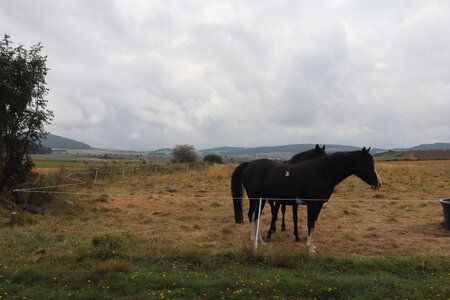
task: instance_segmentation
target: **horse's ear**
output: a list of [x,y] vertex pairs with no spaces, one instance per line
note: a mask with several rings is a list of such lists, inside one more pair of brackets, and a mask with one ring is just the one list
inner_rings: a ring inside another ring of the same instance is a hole
[[325,150],[325,144],[322,148],[322,150]]
[[315,150],[320,150],[320,146],[317,144],[316,143]]
[[367,150],[365,146],[362,150],[363,153],[369,153],[369,152],[371,148],[370,146]]

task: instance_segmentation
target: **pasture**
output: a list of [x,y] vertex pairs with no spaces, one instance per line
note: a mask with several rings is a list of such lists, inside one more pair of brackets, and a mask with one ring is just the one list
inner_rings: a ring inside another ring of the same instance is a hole
[[[59,194],[32,193],[23,196],[29,203],[37,203],[46,209],[46,215],[33,215],[18,211],[13,220],[9,210],[3,209],[1,213],[0,264],[0,296],[16,299],[74,299],[123,298],[127,299],[164,298],[203,298],[207,299],[250,298],[280,299],[311,298],[370,298],[423,299],[427,298],[450,299],[450,232],[444,229],[440,198],[450,197],[450,161],[409,162],[377,162],[376,168],[384,183],[380,190],[372,191],[369,186],[353,176],[338,185],[329,202],[325,204],[316,227],[315,240],[318,247],[316,256],[309,255],[306,245],[306,214],[304,206],[299,206],[299,230],[301,243],[294,243],[291,210],[287,207],[286,220],[287,232],[281,232],[280,217],[271,242],[254,250],[249,238],[250,230],[246,214],[249,200],[244,200],[244,224],[235,224],[230,189],[230,176],[236,165],[187,166],[153,169],[136,163],[128,168],[125,176],[113,173],[99,177],[94,183],[93,173],[73,176],[78,179],[87,180],[88,184],[55,189]],[[40,183],[72,183],[64,174],[88,167],[80,165],[72,168],[37,162],[37,167],[45,179]],[[270,223],[270,209],[267,203],[261,218],[261,233],[266,236]],[[58,169],[57,173],[48,172],[47,168]],[[88,168],[102,170],[100,165]]]

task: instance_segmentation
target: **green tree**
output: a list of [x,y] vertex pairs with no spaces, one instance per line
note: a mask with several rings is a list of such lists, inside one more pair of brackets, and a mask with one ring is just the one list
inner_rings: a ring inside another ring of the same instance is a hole
[[172,154],[174,158],[174,160],[181,163],[186,162],[192,162],[196,161],[197,157],[197,154],[193,145],[178,145],[172,150]]
[[213,154],[209,154],[205,156],[203,160],[204,162],[215,163],[222,164],[223,162],[223,160],[221,156],[219,155]]
[[21,45],[13,47],[9,36],[5,35],[0,44],[0,192],[10,189],[28,180],[33,174],[32,170],[33,166],[29,153],[38,150],[41,146],[41,139],[48,135],[43,126],[50,123],[54,113],[47,109],[47,102],[44,98],[48,93],[45,78],[49,69],[45,66],[47,57],[41,55],[42,46],[38,44],[33,46],[28,50]]

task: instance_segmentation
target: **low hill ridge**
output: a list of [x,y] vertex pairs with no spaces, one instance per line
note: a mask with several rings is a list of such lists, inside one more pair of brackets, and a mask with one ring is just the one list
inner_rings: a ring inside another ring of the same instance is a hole
[[[200,150],[203,155],[210,154],[214,154],[228,156],[260,156],[277,158],[284,159],[288,159],[293,155],[297,153],[312,149],[314,148],[316,144],[293,144],[289,145],[276,146],[254,147],[223,147]],[[343,151],[350,151],[361,150],[362,147],[343,145],[325,144],[327,153],[331,153]],[[386,152],[387,150],[376,148],[372,148],[371,153],[377,153]],[[324,144],[318,144],[322,147]]]
[[75,149],[92,149],[88,144],[84,143],[71,139],[59,136],[58,135],[48,134],[46,138],[42,140],[42,144],[44,147],[53,148]]
[[394,151],[408,151],[427,150],[446,150],[444,149],[450,150],[450,143],[435,143],[431,144],[423,144],[409,148],[397,148],[391,149]]

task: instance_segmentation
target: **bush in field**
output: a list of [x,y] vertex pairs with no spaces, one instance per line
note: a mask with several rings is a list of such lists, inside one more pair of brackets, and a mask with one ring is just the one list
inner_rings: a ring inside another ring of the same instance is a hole
[[[15,187],[19,188],[39,188],[51,186],[56,186],[68,183],[64,176],[59,172],[42,175],[35,176],[35,180],[20,184]],[[16,193],[15,198],[16,203],[26,203],[40,206],[40,205],[51,202],[53,199],[57,198],[56,194],[36,193]],[[59,188],[54,188],[53,191],[59,191]]]
[[197,154],[193,145],[178,145],[172,150],[172,154],[173,156],[175,161],[182,163],[187,162],[195,162],[197,158]]
[[223,162],[222,156],[213,154],[209,154],[205,156],[203,160],[205,162],[211,163],[215,163],[222,164]]

